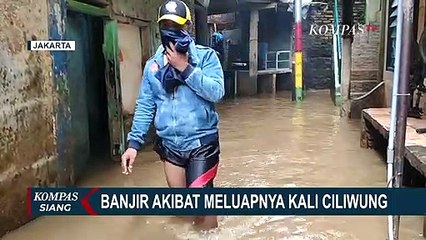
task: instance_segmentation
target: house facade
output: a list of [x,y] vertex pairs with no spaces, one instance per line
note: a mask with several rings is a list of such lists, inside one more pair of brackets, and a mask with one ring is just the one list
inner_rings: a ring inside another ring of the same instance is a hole
[[[347,89],[350,89],[348,98],[351,102],[351,117],[360,118],[360,111],[365,108],[378,107],[385,107],[389,108],[391,104],[394,74],[396,34],[397,10],[398,0],[383,0],[379,1],[367,0],[366,17],[367,22],[375,27],[375,32],[371,31],[360,34],[354,36],[351,45],[352,52],[351,59],[348,61],[351,67],[350,76],[349,80],[341,79],[348,84]],[[414,38],[417,44],[422,44],[421,40],[425,27],[425,0],[414,0],[413,18]],[[418,47],[413,50],[412,62],[419,58],[420,53]],[[359,51],[368,52],[375,55],[367,59],[365,54]],[[363,74],[356,70],[362,65],[365,70]],[[419,107],[424,108],[424,100],[421,98]],[[348,2],[343,2],[342,7],[353,7],[348,5]],[[348,59],[345,55],[343,59]],[[416,95],[413,99],[416,100]]]
[[[391,103],[392,93],[392,86],[394,75],[395,54],[396,32],[396,27],[397,11],[398,1],[390,0],[388,1],[384,1],[383,5],[384,19],[384,35],[385,35],[383,43],[382,51],[380,52],[382,60],[381,73],[382,71],[382,80],[385,82],[386,90],[385,98],[387,106],[390,107]],[[422,36],[425,29],[425,22],[426,14],[425,16],[426,0],[415,0],[414,5],[413,18],[414,38],[419,45]],[[412,52],[415,53],[416,49]]]
[[[142,70],[146,61],[160,44],[158,28],[156,21],[158,7],[164,2],[160,0],[133,1],[107,0],[48,0],[44,5],[37,1],[26,2],[10,0],[4,0],[0,4],[3,14],[0,18],[0,112],[0,181],[0,235],[29,221],[25,207],[27,186],[67,186],[75,184],[84,171],[86,166],[97,161],[108,161],[117,157],[123,151],[128,127],[127,123],[131,121],[142,76]],[[29,40],[70,40],[76,42],[76,50],[72,52],[47,51],[37,52],[25,49]],[[193,32],[207,23],[207,8],[208,2],[187,0],[195,18]]]

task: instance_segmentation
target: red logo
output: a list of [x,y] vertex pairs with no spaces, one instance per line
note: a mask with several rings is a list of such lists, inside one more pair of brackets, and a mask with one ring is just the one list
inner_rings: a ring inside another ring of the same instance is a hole
[[368,32],[373,31],[371,32],[376,32],[377,26],[376,25],[372,25],[369,24],[365,25],[365,30]]
[[154,73],[158,71],[159,69],[159,67],[157,63],[153,62],[150,66],[150,71]]

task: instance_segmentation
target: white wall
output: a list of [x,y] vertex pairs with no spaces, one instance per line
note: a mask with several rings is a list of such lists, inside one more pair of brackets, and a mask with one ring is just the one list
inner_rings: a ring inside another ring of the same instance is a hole
[[139,27],[131,25],[125,24],[118,24],[118,35],[119,47],[123,56],[123,60],[120,64],[121,89],[122,93],[123,115],[133,114],[135,109],[136,98],[137,98],[142,77],[141,60],[142,62],[141,50],[141,46],[140,31]]

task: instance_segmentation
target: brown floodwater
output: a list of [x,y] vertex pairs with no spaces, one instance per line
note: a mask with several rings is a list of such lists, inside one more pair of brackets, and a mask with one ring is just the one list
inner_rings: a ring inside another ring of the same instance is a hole
[[[381,156],[373,150],[361,149],[359,145],[360,133],[359,121],[349,120],[339,117],[339,111],[332,103],[327,91],[308,92],[303,103],[297,104],[289,100],[289,94],[230,100],[218,106],[221,119],[220,127],[221,141],[221,164],[216,183],[220,187],[233,187],[336,186],[385,186],[385,164]],[[124,239],[128,240],[145,239],[159,240],[164,239],[293,239],[344,239],[386,240],[386,217],[348,216],[219,216],[219,229],[208,232],[197,232],[190,224],[180,221],[173,217],[147,217],[143,216],[111,217],[100,216],[62,217],[56,216],[38,218],[4,237],[5,240],[50,239],[70,240],[79,239]],[[154,152],[149,151],[140,153],[133,174],[126,176],[122,175],[119,165],[106,164],[89,172],[79,185],[86,186],[166,186],[162,166]],[[400,240],[422,240],[422,217],[402,217]]]

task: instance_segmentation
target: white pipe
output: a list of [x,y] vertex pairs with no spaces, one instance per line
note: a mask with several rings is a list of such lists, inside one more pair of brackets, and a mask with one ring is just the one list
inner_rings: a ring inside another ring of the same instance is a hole
[[238,72],[237,69],[234,73],[234,97],[236,97],[238,93],[238,89],[237,91],[238,85]]
[[[338,52],[337,43],[337,39],[336,34],[333,34],[333,48],[334,66],[334,72],[335,90],[337,91],[340,85],[339,78],[338,58]],[[340,96],[340,91],[338,94],[336,91],[335,95],[339,94]]]
[[302,0],[295,0],[294,3],[294,13],[295,23],[301,23],[302,21]]
[[[397,22],[396,45],[395,60],[393,82],[393,89],[391,111],[391,120],[390,124],[388,144],[387,159],[387,187],[392,188],[393,186],[394,170],[393,172],[394,160],[394,152],[396,128],[397,100],[398,94],[398,90],[400,78],[400,58],[402,41],[402,19],[403,15],[402,6],[402,0],[398,0],[398,6],[397,8],[398,12],[397,17]],[[388,216],[388,240],[394,240],[393,232],[394,224],[393,220],[393,216]]]

